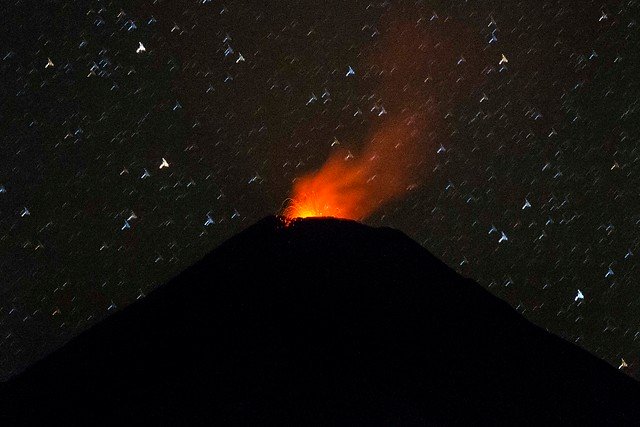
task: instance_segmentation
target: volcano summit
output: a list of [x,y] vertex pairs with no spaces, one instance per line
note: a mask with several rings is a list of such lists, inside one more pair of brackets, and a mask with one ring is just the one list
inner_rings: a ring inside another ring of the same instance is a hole
[[106,319],[4,385],[0,391],[0,416],[10,425],[41,421],[84,425],[136,420],[157,424],[346,424],[350,425],[499,424],[593,424],[638,425],[640,421],[640,385],[595,356],[535,326],[473,281],[461,277],[404,234],[388,228],[375,229],[355,222],[327,218],[296,220],[285,226],[278,217],[268,217],[233,238],[145,298]]

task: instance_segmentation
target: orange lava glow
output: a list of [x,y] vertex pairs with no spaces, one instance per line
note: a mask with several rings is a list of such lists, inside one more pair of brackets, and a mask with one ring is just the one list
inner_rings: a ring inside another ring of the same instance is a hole
[[361,165],[349,164],[348,160],[344,160],[342,154],[334,155],[317,173],[313,173],[298,179],[295,183],[290,203],[284,213],[287,218],[321,217],[326,216],[341,218],[358,219],[360,207],[366,200],[366,186],[365,169]]
[[288,219],[327,216],[340,218],[360,220],[367,217],[383,204],[399,197],[416,186],[416,171],[423,162],[423,148],[414,142],[422,133],[424,122],[414,115],[404,120],[391,121],[383,128],[377,131],[363,152],[355,156],[344,150],[336,151],[319,170],[295,180],[292,195],[284,214]]

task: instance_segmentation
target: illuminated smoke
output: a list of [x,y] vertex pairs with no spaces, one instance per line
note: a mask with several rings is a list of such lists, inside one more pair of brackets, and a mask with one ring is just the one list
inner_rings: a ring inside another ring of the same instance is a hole
[[427,153],[435,153],[433,137],[430,133],[436,119],[432,100],[426,92],[423,84],[429,73],[429,64],[433,64],[433,58],[420,40],[424,37],[410,20],[392,20],[385,26],[388,30],[365,66],[359,69],[367,69],[376,87],[374,93],[381,104],[372,114],[373,126],[361,150],[353,155],[343,150],[335,151],[320,169],[294,180],[292,193],[284,214],[288,218],[319,216],[329,216],[360,220],[369,216],[384,204],[402,197],[409,191],[422,183],[426,167]]

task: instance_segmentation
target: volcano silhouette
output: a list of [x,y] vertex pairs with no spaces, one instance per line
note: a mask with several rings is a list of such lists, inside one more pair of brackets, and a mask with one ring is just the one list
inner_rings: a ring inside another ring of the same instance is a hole
[[88,425],[144,420],[146,425],[242,424],[321,425],[578,424],[640,425],[640,385],[596,357],[534,325],[471,280],[463,278],[402,233],[388,228],[373,228],[351,221],[331,219],[298,219],[286,227],[278,217],[268,217],[233,238],[145,298],[104,320],[4,385],[0,392],[0,414],[9,424]]

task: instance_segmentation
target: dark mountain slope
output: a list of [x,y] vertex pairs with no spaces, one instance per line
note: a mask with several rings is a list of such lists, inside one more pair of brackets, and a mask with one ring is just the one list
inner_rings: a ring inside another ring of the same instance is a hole
[[284,227],[278,218],[268,217],[225,243],[208,256],[142,300],[101,322],[0,389],[0,414],[11,423],[66,422],[72,425],[143,420],[147,423],[189,425],[213,422],[220,424],[373,424],[396,425],[427,424],[591,424],[640,425],[640,386],[599,359],[529,323],[514,310],[470,280],[464,279],[403,234],[387,228],[374,229],[354,222],[329,219],[308,219]]

